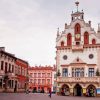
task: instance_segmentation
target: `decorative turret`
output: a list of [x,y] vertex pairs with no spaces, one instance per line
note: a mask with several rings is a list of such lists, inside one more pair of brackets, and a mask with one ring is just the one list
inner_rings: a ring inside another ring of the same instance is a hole
[[100,22],[98,25],[98,29],[97,34],[98,38],[100,38]]
[[65,23],[65,29],[67,29],[67,23]]
[[88,22],[90,26],[91,28],[91,21]]
[[75,3],[77,7],[77,11],[78,13],[78,8],[79,2],[78,1],[76,2]]
[[73,14],[73,10],[71,16],[72,19],[70,20],[74,21],[75,19],[79,19],[84,20],[84,14],[83,9],[80,13],[80,11],[78,11],[79,2],[78,1],[76,2],[75,3],[77,7],[77,11],[74,13]]
[[57,28],[57,37],[59,37],[59,28]]

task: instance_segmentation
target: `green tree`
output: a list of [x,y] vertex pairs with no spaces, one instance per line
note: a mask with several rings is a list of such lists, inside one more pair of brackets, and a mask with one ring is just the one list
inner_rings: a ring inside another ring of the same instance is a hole
[[62,75],[61,74],[59,68],[56,74],[58,76]]
[[96,75],[96,76],[100,76],[99,68],[98,70],[97,68]]

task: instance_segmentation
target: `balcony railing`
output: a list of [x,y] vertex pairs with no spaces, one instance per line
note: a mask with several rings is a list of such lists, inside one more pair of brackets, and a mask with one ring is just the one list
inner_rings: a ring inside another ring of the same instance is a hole
[[100,76],[98,77],[59,77],[57,78],[57,82],[84,82],[82,83],[89,82],[100,82]]

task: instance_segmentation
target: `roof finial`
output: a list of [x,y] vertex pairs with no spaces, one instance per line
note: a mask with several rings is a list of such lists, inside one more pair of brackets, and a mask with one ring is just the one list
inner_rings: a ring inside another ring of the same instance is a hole
[[78,11],[79,2],[77,0],[75,3],[77,7],[77,13]]
[[57,38],[59,35],[59,26],[57,29]]

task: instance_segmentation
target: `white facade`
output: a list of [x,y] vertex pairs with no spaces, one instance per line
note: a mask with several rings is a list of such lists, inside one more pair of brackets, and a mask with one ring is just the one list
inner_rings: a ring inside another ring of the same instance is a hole
[[[69,25],[65,24],[65,28],[60,35],[59,28],[57,32],[56,45],[56,50],[57,48],[56,55],[56,59],[57,71],[58,71],[62,74],[57,78],[58,86],[58,91],[61,91],[63,84],[66,84],[69,88],[73,88],[73,90],[75,85],[78,82],[81,87],[86,89],[90,84],[95,84],[95,83],[89,82],[91,83],[87,84],[86,83],[87,78],[91,78],[91,80],[93,80],[92,78],[96,77],[97,70],[100,70],[100,25],[98,25],[98,30],[96,33],[94,30],[91,26],[91,21],[90,21],[87,23],[85,22],[84,17],[84,12],[79,12],[77,9],[77,12],[71,14],[71,22]],[[80,81],[83,77],[86,82],[83,82],[83,83],[87,85],[85,87],[82,83],[82,82],[81,82],[77,80],[75,82],[74,78],[80,78]],[[97,81],[98,85],[97,87],[97,83],[95,86],[96,88],[99,87],[100,87],[100,85]],[[78,93],[71,90],[74,94],[78,95]],[[71,86],[67,84],[70,84],[70,81],[72,85]],[[68,80],[69,78],[70,76],[70,80]],[[85,79],[86,77],[86,81]],[[74,82],[72,81],[74,80]]]

